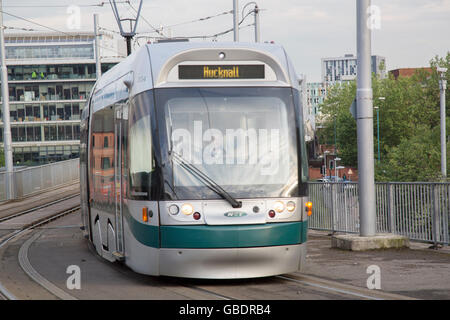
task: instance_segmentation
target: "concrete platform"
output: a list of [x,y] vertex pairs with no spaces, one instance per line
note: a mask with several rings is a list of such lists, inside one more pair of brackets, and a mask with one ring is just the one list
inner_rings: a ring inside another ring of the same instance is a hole
[[409,239],[403,236],[392,234],[378,234],[374,236],[368,237],[362,237],[358,235],[347,235],[334,235],[331,240],[332,244],[332,248],[338,248],[346,250],[355,251],[361,251],[381,249],[402,248],[409,248]]

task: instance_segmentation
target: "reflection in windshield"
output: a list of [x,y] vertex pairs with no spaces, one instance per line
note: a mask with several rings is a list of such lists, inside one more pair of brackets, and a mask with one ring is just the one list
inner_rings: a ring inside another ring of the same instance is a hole
[[[289,161],[288,128],[286,108],[282,101],[276,98],[192,98],[178,98],[170,100],[167,104],[171,116],[172,134],[172,144],[175,151],[183,156],[189,162],[200,166],[202,171],[220,184],[232,185],[247,184],[277,184],[284,183],[289,175]],[[178,166],[174,166],[175,186],[190,186],[199,185],[198,181],[183,173]],[[247,175],[247,179],[241,179],[244,171]]]
[[[165,89],[160,91],[165,93],[158,103],[158,107],[164,108],[167,135],[165,143],[175,152],[181,155],[188,163],[193,164],[234,196],[289,196],[285,190],[296,193],[298,176],[297,167],[297,141],[295,120],[290,89],[274,88],[248,88],[192,89]],[[214,196],[201,182],[176,163],[172,163],[173,177],[173,187],[177,189],[177,194],[181,191],[197,192],[203,189],[201,197]]]

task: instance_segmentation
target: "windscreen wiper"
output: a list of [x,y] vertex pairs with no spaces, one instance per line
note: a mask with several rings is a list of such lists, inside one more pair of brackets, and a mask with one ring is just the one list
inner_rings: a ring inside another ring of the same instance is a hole
[[180,166],[193,175],[199,180],[205,184],[210,189],[215,192],[230,203],[233,208],[242,208],[242,202],[237,200],[224,190],[220,185],[215,182],[208,176],[193,165],[184,160],[180,155],[173,151],[169,153],[173,155],[173,159],[177,161]]

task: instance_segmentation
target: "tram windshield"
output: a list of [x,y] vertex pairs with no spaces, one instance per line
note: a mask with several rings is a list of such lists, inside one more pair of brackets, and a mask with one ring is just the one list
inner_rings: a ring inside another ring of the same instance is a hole
[[181,89],[159,89],[155,91],[158,116],[162,117],[158,123],[165,123],[165,130],[159,127],[161,144],[167,146],[166,160],[170,169],[164,172],[166,186],[172,191],[175,198],[182,199],[213,199],[221,197],[171,156],[175,154],[186,162],[192,165],[220,186],[234,197],[240,198],[297,196],[298,190],[298,152],[297,129],[292,90],[288,88],[183,88]]

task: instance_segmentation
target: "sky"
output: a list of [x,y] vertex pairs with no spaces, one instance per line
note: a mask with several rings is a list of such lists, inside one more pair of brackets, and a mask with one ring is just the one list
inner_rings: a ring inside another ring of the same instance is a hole
[[[272,41],[283,46],[292,60],[298,74],[305,74],[309,82],[321,81],[321,58],[356,54],[356,0],[256,0],[260,9],[261,41]],[[431,59],[437,55],[444,56],[450,51],[450,0],[372,0],[372,5],[377,7],[380,14],[379,28],[372,31],[372,53],[386,57],[387,69],[428,66]],[[145,35],[157,36],[152,27],[162,27],[164,35],[183,36],[212,35],[232,28],[232,14],[225,14],[207,20],[173,26],[177,24],[219,14],[233,9],[233,0],[144,0],[142,13],[137,30],[140,35]],[[98,12],[101,27],[119,31],[108,0],[3,0],[3,11],[61,31],[93,31],[93,14]],[[4,23],[6,27],[29,28],[37,30],[46,30],[45,28],[19,19],[4,13]],[[116,0],[122,18],[130,17],[136,13],[131,7],[138,8],[139,0],[130,0],[131,6],[123,1]],[[78,5],[80,10],[80,29],[68,29],[67,21],[73,21],[68,10],[70,5]],[[240,30],[240,41],[254,42],[254,32],[253,25]],[[233,41],[233,32],[217,38],[218,41]],[[253,23],[253,16],[248,16],[241,26]],[[240,11],[250,1],[239,0]],[[104,6],[91,6],[103,2]],[[21,32],[9,29],[5,32]],[[249,5],[245,12],[253,6]]]

